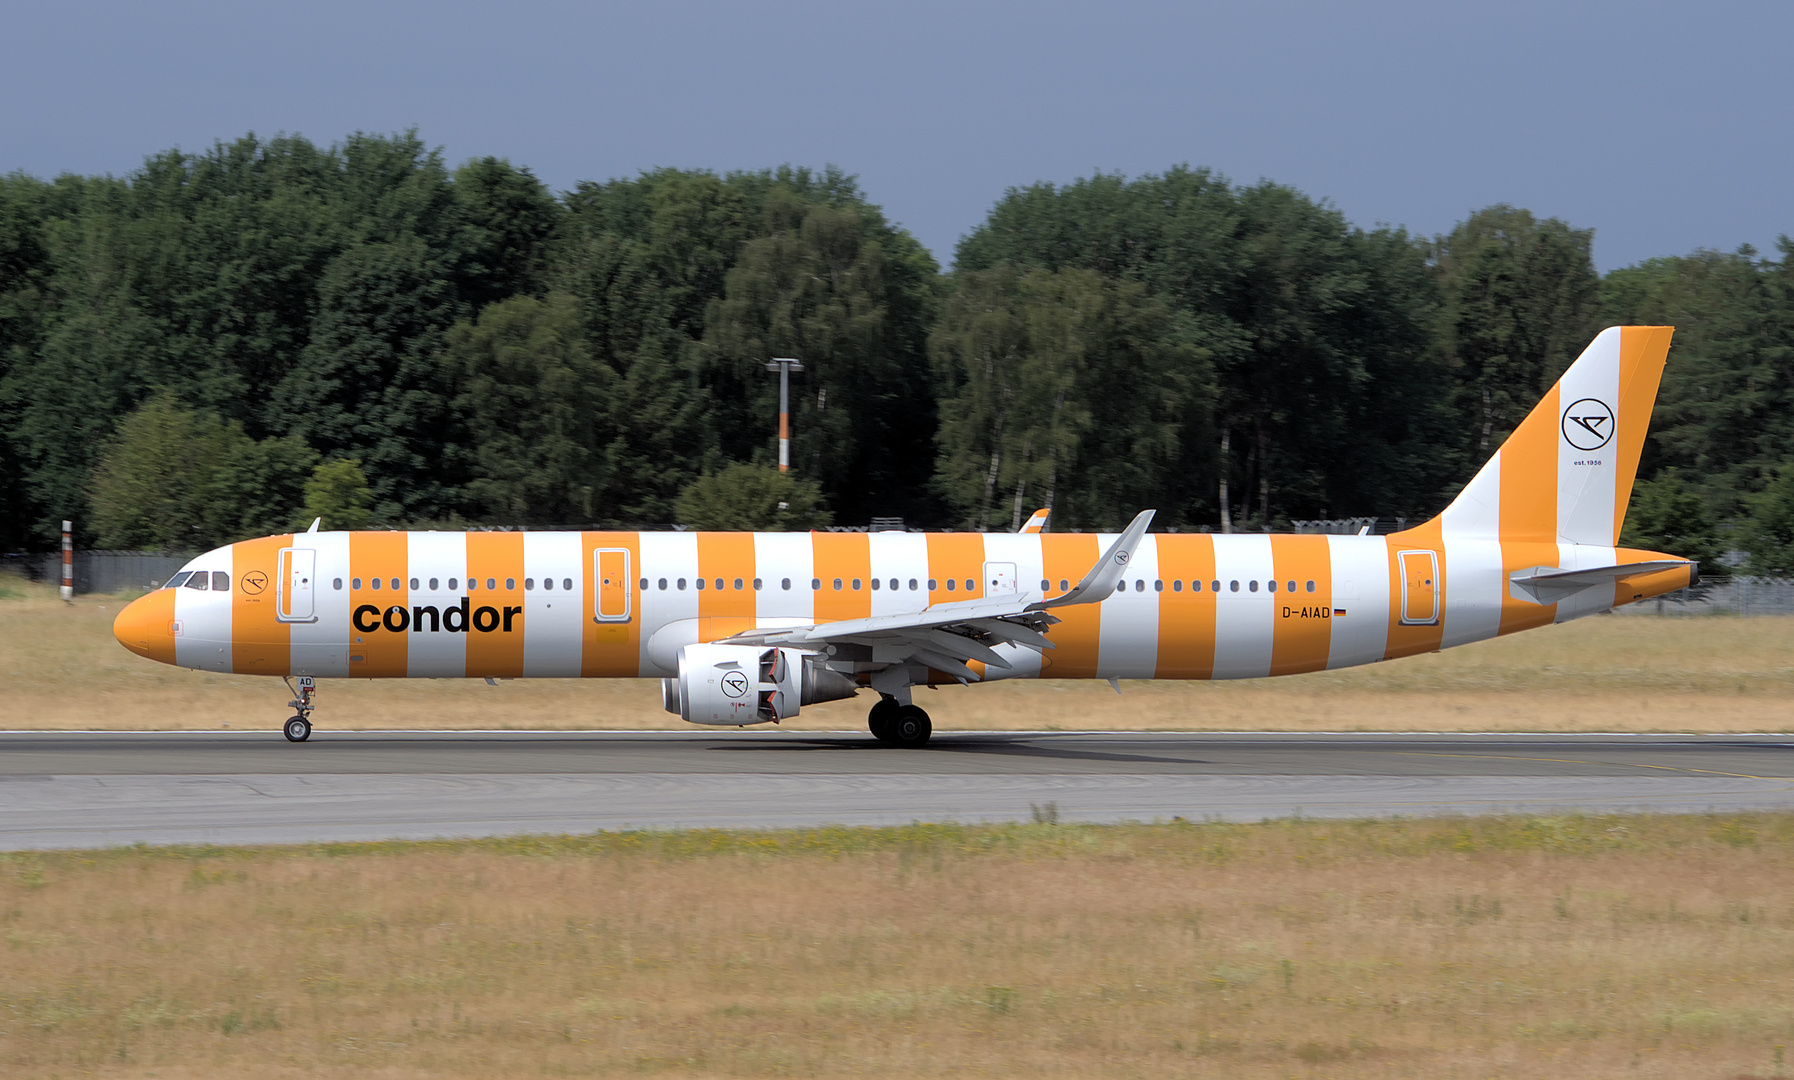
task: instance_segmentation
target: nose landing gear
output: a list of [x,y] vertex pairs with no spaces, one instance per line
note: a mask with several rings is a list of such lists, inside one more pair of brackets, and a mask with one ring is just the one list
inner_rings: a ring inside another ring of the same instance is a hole
[[289,702],[289,706],[295,708],[296,714],[287,720],[283,729],[284,736],[290,742],[303,742],[309,739],[313,727],[308,717],[315,708],[311,701],[315,692],[315,682],[312,676],[299,676],[296,690],[290,679],[286,680],[289,688],[296,696]]
[[932,732],[931,721],[926,711],[913,704],[902,704],[892,696],[883,696],[870,710],[867,724],[871,733],[881,744],[907,748],[918,748],[927,744]]

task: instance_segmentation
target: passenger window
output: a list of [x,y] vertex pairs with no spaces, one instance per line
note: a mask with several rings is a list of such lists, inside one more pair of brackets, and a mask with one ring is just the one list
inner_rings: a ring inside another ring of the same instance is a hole
[[370,579],[370,582],[372,589],[377,591],[382,588],[382,579],[376,579]]
[[706,580],[701,578],[700,578],[695,581],[696,588],[700,591],[704,590],[706,587]]
[[843,583],[842,579],[833,579],[832,585],[834,591],[839,591],[843,588]]
[[812,578],[812,587],[813,591],[819,591],[821,588],[821,583],[820,579]]
[[533,591],[534,587],[534,579],[527,577],[524,580],[525,591]]
[[947,579],[946,586],[947,591],[955,591],[957,586],[957,579]]
[[687,579],[681,578],[676,579],[676,588],[681,591],[685,590],[687,586]]
[[1255,579],[1248,582],[1249,591],[1255,593],[1259,590],[1259,582]]
[[743,579],[738,578],[733,580],[733,589],[736,591],[742,591],[744,584]]
[[881,589],[881,580],[875,578],[870,580],[871,587],[875,592]]
[[[552,591],[554,588],[554,582],[552,578],[544,578],[542,584],[545,591]],[[529,579],[526,578],[526,589],[529,585]]]
[[965,589],[968,591],[974,591],[975,587],[975,583],[973,579],[965,579]]
[[1192,580],[1190,584],[1191,591],[1194,593],[1198,593],[1202,591],[1203,586],[1201,580]]
[[1296,583],[1292,580],[1286,583],[1287,587],[1286,591],[1290,593],[1296,592]]
[[[649,587],[649,579],[643,577],[640,581],[640,590],[646,592]],[[664,588],[664,582],[662,586]]]
[[862,587],[862,583],[861,579],[852,579],[851,586],[854,591],[860,591]]
[[351,586],[353,590],[360,590],[362,587],[362,579],[358,578],[354,578],[351,582]]
[[495,579],[486,579],[485,588],[489,591],[495,591],[497,587]]
[[908,585],[909,591],[918,591],[918,583],[917,579],[909,579]]
[[658,590],[665,591],[668,587],[668,579],[662,578],[658,580]]
[[419,589],[419,579],[415,578],[411,578],[409,581],[409,588],[414,591]]
[[1267,584],[1269,591],[1273,593],[1277,592],[1277,582],[1274,580],[1270,580]]
[[788,591],[791,589],[791,579],[785,578],[781,580],[781,589]]
[[1305,591],[1309,593],[1315,592],[1316,588],[1316,583],[1312,580],[1310,580],[1305,583]]
[[335,578],[333,581],[333,589],[339,591],[343,588],[343,579],[339,578]]
[[507,578],[505,585],[506,590],[514,590],[516,587],[515,578]]
[[[563,581],[562,586],[565,591],[571,591],[573,586],[570,578],[565,578]],[[643,579],[642,586],[645,591],[646,586],[646,579]]]
[[439,591],[440,580],[436,578],[431,578],[429,581],[429,590],[433,592]]
[[215,571],[211,573],[212,581],[212,591],[228,591],[230,586],[230,579],[228,573]]
[[[1215,592],[1221,591],[1221,584],[1218,579],[1211,581],[1211,590]],[[1233,587],[1235,592],[1238,589],[1237,582],[1235,582]]]
[[762,590],[763,584],[763,579],[757,577],[752,580],[752,588],[756,591]]
[[458,585],[459,579],[451,577],[448,581],[448,590],[452,592],[454,591],[458,591]]
[[1145,592],[1145,582],[1141,579],[1136,579],[1135,591],[1140,592]]
[[1237,593],[1240,588],[1240,584],[1238,580],[1230,580],[1230,591]]
[[889,579],[889,589],[896,592],[899,588],[899,583],[898,579]]
[[1046,579],[1042,579],[1040,588],[1043,593],[1050,590],[1050,582]]
[[1069,583],[1067,579],[1061,579],[1059,585],[1059,591],[1064,592],[1069,590]]
[[393,591],[397,591],[401,588],[400,579],[395,578],[391,580],[391,587]]
[[1183,584],[1181,579],[1173,580],[1173,592],[1181,592],[1183,589]]
[[[714,580],[714,589],[721,590],[725,588],[724,579],[720,578]],[[736,586],[739,587],[739,582]]]
[[928,579],[927,583],[929,591],[935,591],[937,588],[937,579]]

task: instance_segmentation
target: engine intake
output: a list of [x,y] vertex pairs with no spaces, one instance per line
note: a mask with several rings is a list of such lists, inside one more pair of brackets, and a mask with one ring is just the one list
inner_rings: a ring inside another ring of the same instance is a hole
[[795,649],[701,643],[683,646],[678,653],[678,677],[663,679],[663,707],[690,722],[709,725],[741,726],[783,720],[797,715],[801,706],[851,697],[858,691],[852,678],[824,667],[814,656]]

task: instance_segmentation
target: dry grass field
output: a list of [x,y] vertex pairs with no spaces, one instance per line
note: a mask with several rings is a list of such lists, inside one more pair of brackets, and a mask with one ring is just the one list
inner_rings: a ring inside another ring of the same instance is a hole
[[635,834],[478,842],[0,855],[0,1073],[8,1077],[513,1077],[538,1075],[1369,1078],[1739,1078],[1784,1076],[1794,1032],[1794,816],[1718,816],[1083,826],[1044,825]]
[[[1346,671],[1234,683],[1125,683],[1121,698],[1102,682],[1000,683],[919,693],[939,729],[1329,730],[1794,731],[1794,618],[1669,619],[1598,617],[1433,654]],[[50,589],[0,580],[0,728],[153,730],[237,728],[278,730],[288,694],[276,679],[196,673],[167,667],[130,655],[111,638],[110,623],[127,597],[87,597],[65,606]],[[661,711],[656,680],[514,680],[490,687],[478,681],[342,681],[321,686],[317,721],[324,730],[385,728],[500,729],[679,728],[690,726]],[[786,728],[812,730],[863,727],[863,699],[807,709]]]

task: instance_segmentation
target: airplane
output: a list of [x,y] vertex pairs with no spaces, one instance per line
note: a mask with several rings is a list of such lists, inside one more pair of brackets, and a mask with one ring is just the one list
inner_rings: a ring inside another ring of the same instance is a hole
[[316,681],[349,678],[662,678],[664,708],[696,724],[740,727],[792,718],[804,707],[873,693],[867,727],[880,744],[919,748],[933,731],[911,688],[1026,678],[1119,679],[1243,679],[1330,670],[1420,654],[1594,614],[1699,583],[1697,563],[1668,554],[1616,548],[1673,328],[1631,325],[1603,330],[1439,516],[1390,535],[1148,533],[1149,509],[1118,534],[1050,533],[1039,513],[1018,533],[401,532],[319,530],[242,541],[197,556],[162,587],[130,603],[115,620],[116,639],[139,656],[197,670],[299,679],[283,734],[297,744],[311,737]]

